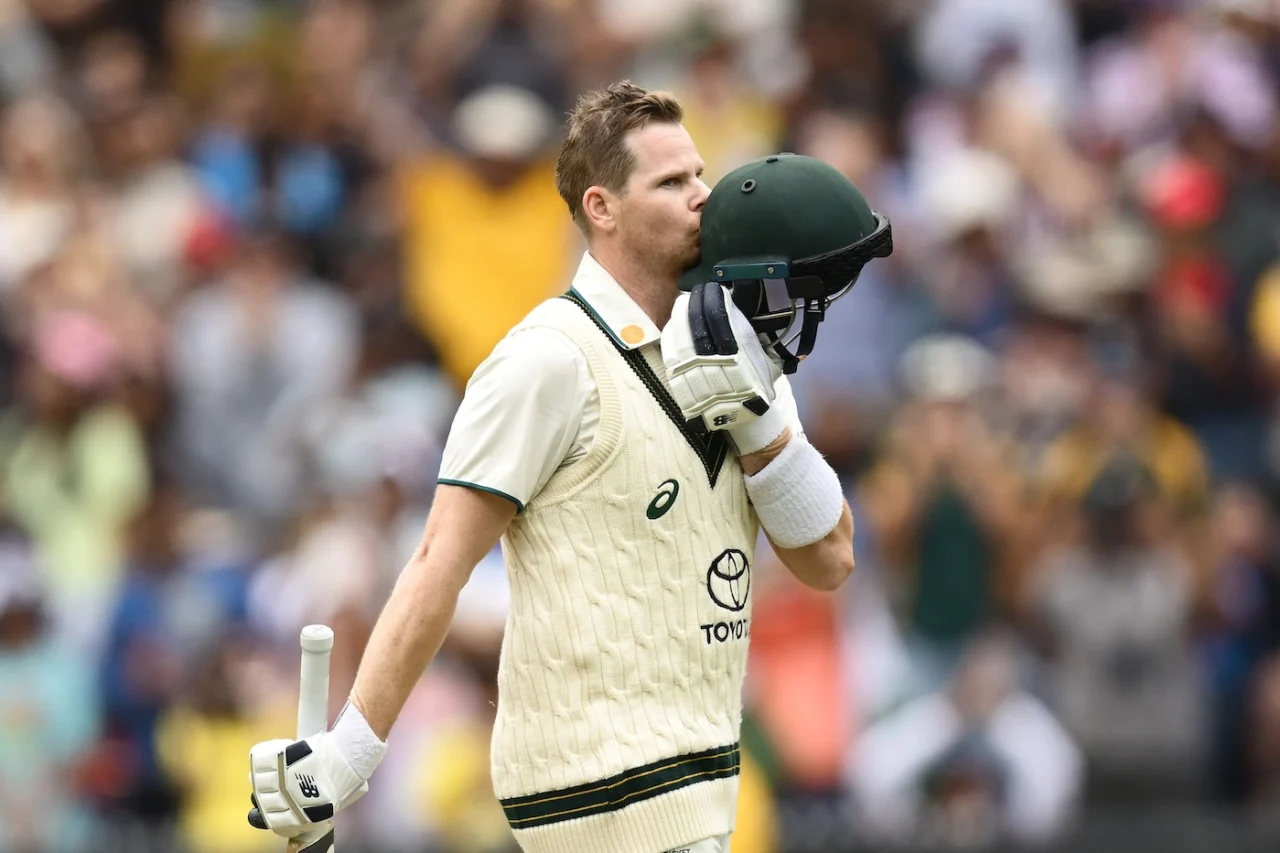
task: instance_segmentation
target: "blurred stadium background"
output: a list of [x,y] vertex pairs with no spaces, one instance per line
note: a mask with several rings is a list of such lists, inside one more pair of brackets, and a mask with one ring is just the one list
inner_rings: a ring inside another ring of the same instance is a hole
[[[0,0],[0,478],[0,853],[122,850],[249,853],[284,849],[245,824],[247,746],[293,730],[298,628],[316,620],[335,627],[334,699],[341,702],[372,620],[421,530],[442,442],[466,377],[500,335],[536,301],[563,289],[581,247],[551,183],[558,131],[577,92],[624,76],[680,94],[712,180],[743,160],[784,149],[833,162],[893,218],[898,247],[837,304],[795,386],[811,436],[839,469],[857,517],[858,574],[838,595],[810,595],[764,559],[757,569],[746,765],[735,853],[1001,848],[1180,853],[1275,849],[1280,833],[1280,176],[1280,2],[1246,0]],[[446,651],[412,696],[370,795],[340,820],[344,853],[500,853],[512,845],[488,783],[488,729],[506,583],[496,553],[466,588]]]

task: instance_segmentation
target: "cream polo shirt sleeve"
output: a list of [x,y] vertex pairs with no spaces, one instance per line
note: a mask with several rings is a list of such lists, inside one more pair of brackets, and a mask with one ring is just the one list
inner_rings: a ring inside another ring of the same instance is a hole
[[568,337],[555,329],[539,327],[519,330],[504,338],[473,374],[451,426],[442,457],[438,483],[472,487],[508,498],[522,511],[562,464],[567,464],[585,453],[581,435],[595,390],[584,355]]

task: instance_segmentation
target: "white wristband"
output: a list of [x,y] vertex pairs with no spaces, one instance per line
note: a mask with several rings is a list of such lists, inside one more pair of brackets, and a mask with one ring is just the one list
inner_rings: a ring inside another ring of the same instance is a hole
[[359,777],[364,781],[368,780],[385,755],[387,748],[386,743],[378,739],[361,712],[353,703],[348,702],[340,713],[330,733],[339,752]]
[[821,540],[837,525],[843,513],[844,497],[837,475],[817,450],[801,434],[791,438],[781,452],[757,473],[746,477],[746,486],[751,501],[765,531],[778,546],[789,549],[802,547]]

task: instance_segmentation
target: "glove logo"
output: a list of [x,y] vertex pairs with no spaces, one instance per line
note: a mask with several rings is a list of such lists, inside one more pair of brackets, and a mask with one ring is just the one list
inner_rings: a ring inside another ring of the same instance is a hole
[[646,510],[646,517],[651,520],[657,520],[667,513],[677,498],[679,491],[679,483],[673,479],[669,479],[660,483],[658,493],[649,504]]
[[727,413],[716,415],[713,419],[713,423],[715,427],[723,427],[736,421],[737,417],[737,413]]
[[750,587],[750,565],[746,553],[737,549],[726,549],[712,562],[707,575],[707,587],[710,597],[719,607],[732,612],[742,611],[747,605]]
[[315,781],[314,777],[310,775],[295,774],[299,785],[300,793],[306,798],[312,799],[319,798],[320,794],[319,788]]

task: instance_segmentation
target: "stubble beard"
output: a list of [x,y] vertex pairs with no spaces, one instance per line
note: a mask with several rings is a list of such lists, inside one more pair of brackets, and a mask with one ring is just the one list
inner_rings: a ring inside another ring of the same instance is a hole
[[699,237],[695,237],[692,243],[686,251],[683,258],[684,262],[681,271],[694,267],[701,262],[702,258],[701,246]]

